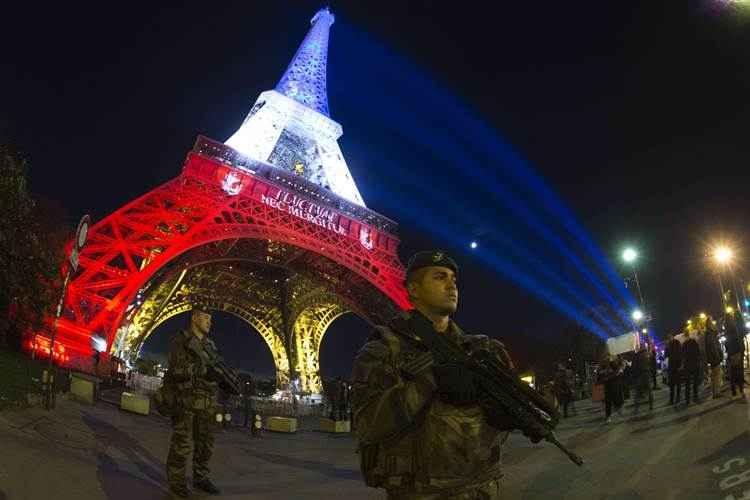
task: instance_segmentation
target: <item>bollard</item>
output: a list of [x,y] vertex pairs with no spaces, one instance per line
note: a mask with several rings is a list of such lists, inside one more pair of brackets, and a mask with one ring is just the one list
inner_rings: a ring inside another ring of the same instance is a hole
[[254,420],[251,429],[251,435],[254,437],[261,437],[262,424],[262,420],[261,415],[256,413],[254,416]]

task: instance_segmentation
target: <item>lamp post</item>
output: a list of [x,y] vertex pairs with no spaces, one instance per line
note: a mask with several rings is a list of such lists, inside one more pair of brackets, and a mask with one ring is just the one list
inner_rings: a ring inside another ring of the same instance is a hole
[[[713,250],[712,256],[719,268],[717,273],[719,282],[722,301],[721,303],[723,308],[725,304],[725,293],[724,284],[722,278],[722,271],[727,269],[730,282],[730,289],[733,288],[733,275],[731,265],[734,259],[734,251],[729,247],[725,245],[718,245]],[[741,313],[743,309],[739,301],[739,296],[734,289],[731,293],[735,293],[735,301],[739,312]]]
[[728,270],[730,293],[734,293],[735,297],[736,311],[740,318],[738,327],[742,329],[742,340],[745,345],[745,352],[748,364],[750,364],[750,354],[748,350],[745,321],[743,310],[743,303],[740,302],[740,296],[737,292],[737,289],[731,264],[734,260],[735,256],[733,249],[726,245],[722,244],[713,248],[713,257],[719,268],[718,273],[720,287],[722,298],[722,305],[728,315],[732,315],[734,308],[729,304],[725,304],[725,293],[721,275],[723,269]]
[[631,315],[633,319],[636,323],[640,322],[644,317],[644,316],[643,312],[639,309],[635,309],[632,313],[632,315]]
[[50,348],[47,369],[43,371],[42,378],[43,400],[43,407],[48,410],[53,409],[55,405],[53,363],[55,342],[59,319],[62,313],[68,284],[72,274],[77,271],[79,262],[79,255],[87,240],[89,227],[91,220],[89,215],[84,215],[78,225],[73,243],[68,259],[68,264],[63,284],[60,298],[58,302],[50,336]]
[[622,258],[626,263],[630,265],[632,270],[634,279],[636,284],[637,291],[640,304],[641,307],[645,307],[645,304],[642,293],[636,267],[636,262],[638,258],[639,254],[633,247],[628,247],[624,249],[622,254]]

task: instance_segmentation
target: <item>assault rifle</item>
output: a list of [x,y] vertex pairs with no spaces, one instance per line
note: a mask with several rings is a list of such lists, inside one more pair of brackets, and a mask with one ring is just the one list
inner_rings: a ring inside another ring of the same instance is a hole
[[241,395],[242,383],[237,373],[232,369],[227,366],[223,359],[218,353],[214,343],[209,339],[202,341],[192,335],[187,345],[190,350],[203,359],[208,369],[208,377],[219,385],[220,389],[231,395]]
[[459,363],[471,372],[479,393],[480,404],[486,409],[496,409],[509,416],[515,429],[518,429],[533,442],[538,442],[543,439],[557,446],[572,461],[581,467],[583,459],[560,443],[553,431],[559,421],[560,416],[556,409],[537,392],[518,378],[516,374],[497,360],[490,352],[478,351],[470,355],[457,345],[443,335],[437,334],[428,320],[415,313],[409,323],[412,330],[420,339],[420,343],[426,345],[421,339],[430,338],[430,351],[408,363],[408,371],[413,374],[421,372],[435,365],[446,363]]

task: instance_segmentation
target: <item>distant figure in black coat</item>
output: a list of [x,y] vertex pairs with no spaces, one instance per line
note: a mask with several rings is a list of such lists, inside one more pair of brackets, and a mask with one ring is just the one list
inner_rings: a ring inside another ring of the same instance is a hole
[[698,385],[700,378],[700,368],[701,358],[700,347],[693,332],[687,332],[688,339],[683,345],[683,361],[685,384],[685,390],[686,404],[689,405],[691,400],[691,385],[694,402],[698,402]]
[[669,342],[667,346],[665,355],[668,359],[668,382],[670,389],[670,405],[679,403],[680,399],[681,386],[682,352],[682,347],[679,341],[673,335],[669,335]]

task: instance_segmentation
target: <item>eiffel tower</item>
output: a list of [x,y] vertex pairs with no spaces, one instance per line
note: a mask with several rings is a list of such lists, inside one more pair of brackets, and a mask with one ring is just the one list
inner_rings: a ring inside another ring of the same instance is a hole
[[350,311],[371,323],[382,321],[408,303],[403,285],[404,269],[397,256],[397,223],[366,208],[337,143],[343,128],[330,118],[326,92],[326,72],[329,32],[335,16],[324,8],[311,19],[312,26],[275,89],[261,93],[240,128],[224,144],[199,135],[178,176],[131,201],[90,228],[88,242],[79,257],[79,268],[71,279],[57,335],[64,356],[58,358],[74,365],[92,357],[94,344],[106,345],[103,355],[135,361],[147,337],[167,319],[190,310],[198,304],[242,318],[262,336],[273,355],[278,390],[288,389],[292,380],[298,380],[301,392],[321,394],[319,348],[329,325],[338,317]]

